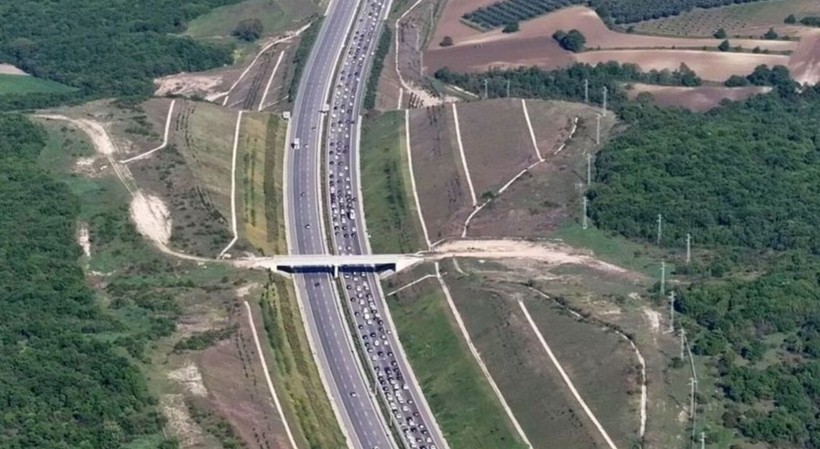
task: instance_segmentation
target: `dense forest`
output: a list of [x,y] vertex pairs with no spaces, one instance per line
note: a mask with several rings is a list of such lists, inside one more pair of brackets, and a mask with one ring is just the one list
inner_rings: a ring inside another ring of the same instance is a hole
[[[205,44],[177,35],[185,31],[188,21],[216,7],[237,2],[240,0],[191,0],[184,2],[169,0],[149,0],[134,2],[124,2],[112,0],[73,0],[70,6],[56,1],[26,1],[6,2],[0,9],[0,62],[10,63],[35,76],[60,82],[80,89],[76,97],[150,94],[153,90],[151,78],[178,72],[203,70],[232,62],[230,46]],[[34,96],[30,107],[66,99],[44,96]],[[3,99],[0,106],[30,106],[25,98]]]
[[[81,252],[74,239],[78,202],[63,183],[58,182],[37,166],[36,160],[45,143],[45,131],[21,116],[0,114],[0,211],[0,361],[0,447],[11,449],[50,448],[120,448],[139,436],[160,432],[160,420],[140,372],[130,364],[113,343],[100,337],[103,332],[118,331],[118,324],[100,312],[76,260]],[[170,441],[165,447],[176,447]]]

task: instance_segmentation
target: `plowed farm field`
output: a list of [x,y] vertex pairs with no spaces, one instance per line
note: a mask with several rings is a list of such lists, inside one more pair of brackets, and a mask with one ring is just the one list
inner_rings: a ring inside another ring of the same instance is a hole
[[630,99],[635,99],[641,93],[646,92],[652,94],[654,103],[663,106],[676,106],[696,112],[704,112],[719,106],[724,99],[735,101],[741,101],[754,95],[769,92],[772,88],[763,86],[750,86],[734,88],[708,86],[692,87],[670,86],[662,86],[643,84],[633,84],[631,89],[627,91]]

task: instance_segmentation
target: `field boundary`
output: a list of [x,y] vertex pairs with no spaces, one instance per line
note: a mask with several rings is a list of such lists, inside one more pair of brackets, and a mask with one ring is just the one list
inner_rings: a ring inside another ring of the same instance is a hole
[[176,99],[172,99],[169,108],[167,115],[165,124],[163,142],[157,147],[145,152],[130,158],[123,160],[118,161],[122,164],[126,164],[130,162],[143,159],[147,157],[155,152],[160,150],[166,147],[168,143],[169,132],[171,120],[173,113],[176,101]]
[[223,250],[219,253],[218,258],[223,258],[226,252],[231,249],[238,239],[238,234],[236,208],[236,165],[238,144],[241,125],[241,121],[244,111],[240,110],[237,115],[232,152],[231,181],[231,225],[233,234],[233,238]]
[[535,136],[534,131],[528,111],[525,99],[522,98],[521,100],[523,112],[535,153],[539,161],[543,163],[544,159],[539,148],[538,147],[537,140]]
[[586,414],[596,427],[601,435],[607,443],[610,449],[618,449],[610,437],[581,396],[560,363],[555,356],[531,316],[523,301],[519,299],[518,303],[537,338],[545,351],[567,386]]
[[455,319],[462,335],[470,350],[474,359],[478,364],[485,378],[489,383],[496,396],[516,430],[519,436],[529,449],[533,449],[533,447],[503,396],[499,388],[493,379],[488,369],[481,358],[480,354],[471,339],[464,323],[441,273],[440,268],[440,264],[436,261],[435,266],[436,276],[446,298],[449,308]]
[[428,232],[420,204],[420,201],[416,184],[411,147],[409,114],[409,109],[407,109],[404,114],[405,118],[405,132],[406,148],[408,160],[408,165],[411,183],[411,187],[419,220],[421,225],[425,241],[429,250],[432,246],[430,241]]
[[265,378],[269,391],[274,402],[275,407],[283,422],[288,439],[293,449],[299,449],[295,441],[286,418],[284,414],[279,400],[273,385],[271,377],[268,368],[266,360],[264,356],[253,317],[252,310],[247,300],[243,302],[248,314],[248,320],[251,328],[252,334],[263,370]]
[[426,275],[421,277],[392,291],[386,294],[385,296],[388,297],[398,293],[401,291],[421,282],[427,279],[436,276],[432,274],[428,274]]
[[472,199],[472,206],[475,208],[478,204],[467,162],[462,141],[457,110],[456,103],[452,103],[452,108],[454,119],[456,135],[461,159]]

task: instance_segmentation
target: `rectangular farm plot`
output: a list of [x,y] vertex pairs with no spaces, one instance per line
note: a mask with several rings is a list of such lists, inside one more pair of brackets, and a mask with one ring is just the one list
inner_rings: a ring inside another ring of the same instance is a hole
[[523,169],[538,160],[524,116],[521,100],[515,99],[502,99],[498,100],[464,103],[457,105],[462,142],[471,177],[477,196],[487,196],[496,193],[506,183]]
[[419,199],[431,242],[437,241],[443,238],[460,236],[462,226],[471,210],[471,197],[463,170],[455,136],[453,116],[450,106],[437,106],[423,109],[410,110],[410,140],[416,186],[418,191]]

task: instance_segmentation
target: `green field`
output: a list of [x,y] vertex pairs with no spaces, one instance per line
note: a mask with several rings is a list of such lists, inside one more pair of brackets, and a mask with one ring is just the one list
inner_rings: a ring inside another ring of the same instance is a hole
[[16,75],[0,74],[0,95],[7,94],[49,93],[64,93],[77,90],[59,83],[30,76],[20,75]]
[[367,118],[362,127],[361,158],[361,179],[365,212],[374,252],[391,253],[402,253],[415,252],[421,248],[423,239],[412,193],[404,134],[404,111],[391,111]]
[[494,395],[490,386],[484,379],[479,367],[472,358],[468,347],[461,337],[450,315],[443,293],[435,279],[429,279],[418,284],[423,291],[418,296],[402,292],[389,299],[390,310],[397,324],[397,331],[417,378],[442,431],[452,449],[523,449],[524,445],[519,441],[514,429]]
[[218,8],[190,22],[186,34],[195,38],[221,38],[229,36],[237,23],[244,19],[257,18],[262,22],[264,35],[274,35],[290,29],[294,29],[305,22],[307,18],[321,11],[326,1],[312,0],[246,0],[239,3]]

